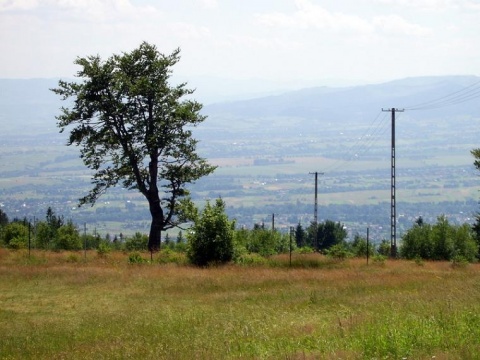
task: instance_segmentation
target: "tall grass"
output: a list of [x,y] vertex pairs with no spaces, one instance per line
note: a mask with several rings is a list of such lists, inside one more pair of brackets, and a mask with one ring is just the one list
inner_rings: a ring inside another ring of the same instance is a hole
[[[475,359],[480,357],[480,268],[477,264],[459,268],[443,262],[435,263],[425,262],[421,267],[413,262],[387,260],[383,266],[352,260],[332,263],[321,257],[318,262],[329,266],[291,267],[279,266],[286,258],[276,258],[276,265],[228,266],[202,269],[176,264],[147,263],[130,265],[127,254],[113,253],[101,258],[91,251],[84,260],[83,253],[76,254],[80,261],[70,262],[71,253],[33,253],[29,258],[26,253],[0,250],[0,359],[115,359],[119,358],[164,359],[402,359]],[[315,263],[314,255],[308,255],[309,264]]]

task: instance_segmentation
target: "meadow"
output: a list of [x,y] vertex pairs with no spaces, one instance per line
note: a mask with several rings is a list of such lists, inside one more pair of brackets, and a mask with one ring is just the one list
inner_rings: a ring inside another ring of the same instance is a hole
[[128,254],[114,252],[101,256],[96,252],[29,252],[0,249],[0,359],[329,359],[480,359],[480,265],[396,260],[372,261],[367,265],[365,259],[333,260],[314,254],[295,254],[290,267],[288,256],[281,255],[260,264],[246,266],[234,265],[206,268],[195,268],[180,262],[160,263],[156,254],[152,263],[128,264]]

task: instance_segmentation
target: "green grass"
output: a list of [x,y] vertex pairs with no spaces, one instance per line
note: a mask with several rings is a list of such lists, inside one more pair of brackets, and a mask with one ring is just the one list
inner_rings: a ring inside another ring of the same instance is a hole
[[[472,359],[480,357],[480,265],[455,268],[448,263],[425,263],[421,267],[413,262],[393,261],[367,266],[363,260],[336,262],[314,255],[304,255],[304,262],[317,265],[306,268],[298,267],[258,265],[253,267],[233,266],[204,269],[168,264],[128,265],[127,254],[113,253],[104,258],[98,258],[95,253],[88,253],[86,263],[82,254],[77,254],[80,260],[72,264],[70,253],[34,253],[29,259],[25,253],[0,250],[0,359],[105,359],[129,358],[156,359],[431,359]],[[286,263],[288,257],[280,256],[273,263]],[[301,261],[302,255],[296,255],[295,262]]]

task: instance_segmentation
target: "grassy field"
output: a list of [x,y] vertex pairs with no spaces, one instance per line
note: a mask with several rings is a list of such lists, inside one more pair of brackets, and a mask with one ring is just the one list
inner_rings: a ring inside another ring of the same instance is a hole
[[324,359],[480,359],[480,264],[455,267],[448,263],[420,263],[401,261],[371,262],[369,266],[361,259],[338,262],[315,255],[296,255],[293,262],[296,266],[289,268],[287,257],[274,258],[269,265],[244,267],[232,266],[202,269],[172,264],[128,265],[126,253],[111,253],[102,258],[92,251],[85,258],[83,253],[36,253],[14,252],[0,249],[0,359]]

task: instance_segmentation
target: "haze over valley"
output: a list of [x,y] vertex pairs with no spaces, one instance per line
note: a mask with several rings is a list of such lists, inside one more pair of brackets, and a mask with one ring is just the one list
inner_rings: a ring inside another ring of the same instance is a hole
[[[472,76],[447,76],[409,78],[380,84],[339,87],[314,87],[254,97],[246,99],[242,90],[238,92],[237,100],[213,102],[210,95],[195,94],[194,98],[206,104],[202,112],[209,117],[193,132],[200,141],[199,148],[201,154],[219,167],[214,174],[202,179],[191,187],[192,197],[200,205],[206,200],[221,196],[226,201],[228,214],[237,220],[237,226],[253,227],[256,222],[271,227],[273,213],[276,228],[285,229],[300,222],[307,226],[313,219],[314,193],[314,172],[320,172],[318,188],[319,221],[327,219],[345,223],[351,236],[370,228],[377,242],[388,237],[390,217],[390,112],[381,110],[395,107],[406,111],[397,113],[396,126],[397,208],[399,232],[409,228],[418,215],[433,223],[440,214],[446,214],[453,222],[470,222],[478,209],[478,179],[469,150],[478,147],[477,140],[479,78]],[[77,200],[88,192],[90,175],[79,158],[78,148],[65,146],[67,134],[58,134],[55,117],[63,103],[48,89],[56,86],[57,79],[35,79],[27,80],[1,79],[0,120],[2,127],[0,138],[0,206],[11,217],[44,219],[47,206],[79,224],[87,223],[89,231],[114,234],[148,231],[149,219],[147,205],[136,192],[118,188],[108,192],[95,207],[77,208]]]

